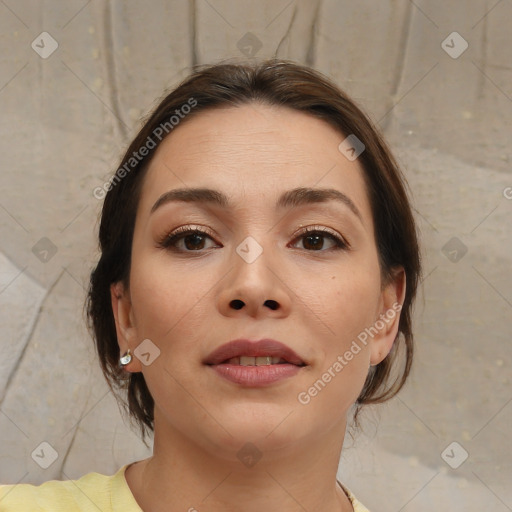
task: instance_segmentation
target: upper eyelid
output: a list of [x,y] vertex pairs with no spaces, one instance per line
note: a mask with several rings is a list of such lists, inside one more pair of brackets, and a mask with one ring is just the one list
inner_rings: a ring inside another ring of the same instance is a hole
[[176,237],[180,237],[182,238],[193,232],[199,232],[207,236],[212,239],[216,239],[216,235],[208,228],[204,226],[191,224],[187,225],[181,226],[173,230],[166,232],[160,237],[159,236],[160,243],[164,243],[172,238]]
[[306,233],[312,231],[319,231],[324,233],[331,234],[338,236],[342,236],[337,231],[331,228],[325,227],[327,226],[315,225],[311,225],[303,227],[302,227],[296,232],[299,234]]

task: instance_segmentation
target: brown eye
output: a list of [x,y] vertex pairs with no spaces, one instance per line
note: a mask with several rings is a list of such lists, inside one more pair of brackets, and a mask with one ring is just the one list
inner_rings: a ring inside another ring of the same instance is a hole
[[314,235],[308,235],[303,238],[303,244],[306,249],[315,250],[320,250],[323,248],[325,235],[321,234],[318,234]]
[[[325,229],[313,228],[306,228],[295,240],[303,240],[303,248],[309,251],[321,251],[341,249],[348,249],[348,244],[338,235]],[[330,247],[325,248],[325,239],[330,241]]]
[[160,247],[178,252],[197,252],[210,247],[205,247],[208,240],[213,241],[212,237],[205,232],[198,229],[192,229],[185,227],[177,230],[165,236],[159,243]]
[[203,235],[196,233],[191,234],[187,235],[181,237],[184,243],[185,247],[189,250],[195,250],[204,248],[205,238]]

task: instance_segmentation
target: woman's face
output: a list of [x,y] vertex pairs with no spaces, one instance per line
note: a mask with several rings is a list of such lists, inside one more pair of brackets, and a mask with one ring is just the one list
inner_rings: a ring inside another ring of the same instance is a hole
[[[324,433],[344,430],[346,413],[362,390],[370,362],[375,365],[387,355],[396,334],[398,315],[393,305],[403,297],[403,280],[382,286],[370,206],[359,161],[349,161],[337,148],[345,137],[321,120],[295,110],[256,104],[205,111],[177,127],[157,150],[145,177],[134,230],[129,288],[119,301],[115,292],[124,292],[119,285],[111,291],[121,353],[129,347],[138,356],[125,368],[129,371],[142,371],[155,403],[156,428],[173,430],[213,452],[230,459],[248,441],[269,452],[278,448],[295,447]],[[279,380],[256,385],[228,380],[204,361],[219,346],[239,338],[251,340],[274,339],[291,348],[304,363]],[[227,204],[201,200],[159,201],[163,194],[183,188],[211,189],[224,196]],[[291,192],[303,188],[336,190],[323,200],[313,201],[316,196]],[[181,234],[168,244],[160,243],[178,230],[197,229],[205,234]],[[367,332],[387,311],[386,322],[373,336]]]

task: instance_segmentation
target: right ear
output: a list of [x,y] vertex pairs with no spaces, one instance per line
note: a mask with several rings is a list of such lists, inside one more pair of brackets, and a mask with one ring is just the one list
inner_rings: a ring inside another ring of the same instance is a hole
[[112,283],[110,287],[112,309],[114,316],[118,343],[120,351],[120,358],[129,348],[132,355],[132,361],[123,367],[125,370],[133,373],[140,372],[142,368],[140,360],[134,355],[134,351],[138,344],[137,330],[134,321],[132,306],[128,291],[124,289],[122,282]]

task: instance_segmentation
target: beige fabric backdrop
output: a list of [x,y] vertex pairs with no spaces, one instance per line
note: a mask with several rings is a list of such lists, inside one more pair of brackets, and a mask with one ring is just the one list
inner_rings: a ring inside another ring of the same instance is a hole
[[400,397],[364,417],[365,431],[346,443],[339,475],[370,509],[380,512],[450,510],[506,512],[512,510],[512,469],[510,439],[512,419],[511,277],[512,141],[512,3],[502,0],[447,2],[439,0],[365,0],[361,1],[309,0],[237,1],[233,0],[155,1],[84,0],[35,2],[4,0],[0,1],[0,152],[1,156],[0,241],[0,482],[39,482],[54,478],[76,478],[89,471],[112,473],[121,465],[150,453],[124,423],[103,379],[81,314],[88,274],[96,258],[97,217],[101,205],[91,192],[108,178],[129,138],[136,133],[140,119],[163,93],[186,75],[193,65],[234,57],[262,58],[276,55],[313,66],[331,76],[360,102],[390,141],[410,181],[424,248],[425,276],[416,314],[418,354],[411,381]]

